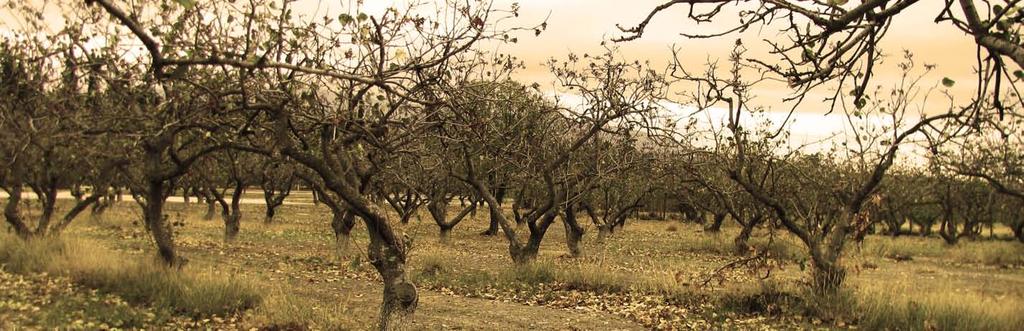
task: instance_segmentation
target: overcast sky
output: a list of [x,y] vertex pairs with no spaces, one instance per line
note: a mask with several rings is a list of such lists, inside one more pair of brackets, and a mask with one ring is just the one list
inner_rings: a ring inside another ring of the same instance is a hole
[[[499,49],[525,60],[527,68],[515,77],[527,84],[537,82],[544,86],[551,86],[552,78],[542,64],[550,57],[565,58],[570,52],[595,54],[602,51],[601,42],[619,35],[616,25],[631,26],[642,20],[650,10],[664,0],[495,0],[494,8],[509,8],[514,1],[521,7],[519,20],[506,22],[511,25],[531,26],[547,19],[548,29],[537,38],[530,33],[523,33],[516,44],[501,45]],[[935,24],[934,19],[939,12],[942,1],[920,1],[897,18],[881,46],[890,55],[886,63],[878,68],[875,83],[884,86],[891,85],[897,76],[895,65],[899,60],[903,49],[913,51],[918,62],[938,65],[936,70],[922,81],[926,87],[937,86],[944,76],[959,82],[949,91],[958,98],[968,98],[973,91],[975,46],[970,38],[946,24]],[[723,13],[722,19],[712,24],[695,24],[685,18],[686,6],[676,6],[673,10],[665,11],[654,19],[641,39],[618,44],[624,55],[633,59],[650,60],[656,65],[664,65],[670,59],[672,46],[681,50],[683,63],[698,72],[708,60],[726,58],[736,38],[742,38],[753,56],[764,53],[763,40],[779,38],[777,31],[768,28],[739,35],[705,40],[691,40],[678,36],[680,32],[715,32],[737,21],[735,13]],[[829,91],[820,91],[801,108],[793,128],[797,136],[807,135],[809,139],[817,139],[824,131],[844,127],[843,120],[840,116],[823,116],[825,111],[821,100]],[[330,1],[300,0],[293,4],[299,13],[308,13],[311,17],[334,16],[349,7],[349,1]],[[755,102],[778,112],[786,110],[780,100],[791,92],[784,85],[762,87]],[[47,4],[45,17],[59,27],[62,9],[56,1],[29,0]],[[364,10],[371,15],[382,12],[394,2],[386,0],[366,0]],[[16,28],[9,13],[0,14],[0,29]],[[944,112],[946,103],[933,102],[924,106],[929,113]],[[0,0],[0,8],[6,7],[6,2],[20,0]],[[777,115],[768,117],[784,118]]]

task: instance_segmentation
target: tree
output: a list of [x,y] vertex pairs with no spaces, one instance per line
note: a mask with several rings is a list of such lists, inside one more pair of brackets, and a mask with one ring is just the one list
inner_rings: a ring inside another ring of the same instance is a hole
[[[700,109],[721,105],[728,113],[726,127],[730,133],[727,142],[732,155],[727,175],[754,199],[773,212],[775,219],[806,246],[812,262],[812,288],[818,295],[829,295],[839,289],[846,276],[840,261],[846,243],[869,225],[864,216],[865,207],[874,197],[883,179],[896,160],[899,150],[911,137],[920,136],[924,129],[943,125],[958,126],[958,122],[949,120],[962,117],[971,110],[967,108],[936,115],[921,115],[919,120],[908,120],[909,104],[921,99],[920,76],[913,73],[914,65],[913,58],[908,52],[899,66],[903,79],[891,90],[871,92],[871,97],[859,97],[851,107],[841,104],[852,132],[843,147],[808,155],[795,151],[784,152],[784,122],[777,129],[765,126],[748,129],[741,118],[764,111],[750,104],[754,86],[765,79],[763,74],[750,81],[743,80],[745,47],[737,42],[731,57],[727,77],[720,78],[713,63],[701,76],[692,75],[680,68],[677,75],[682,80],[697,83],[700,88],[690,96],[691,104]],[[880,124],[872,124],[872,119],[885,120]],[[766,148],[749,148],[753,145]]]
[[272,223],[276,215],[277,209],[283,204],[285,199],[289,196],[295,183],[296,175],[295,177],[293,166],[281,160],[263,159],[261,172],[259,174],[259,185],[263,193],[265,204],[265,223]]
[[[559,80],[559,85],[583,97],[578,106],[562,107],[544,102],[538,95],[530,103],[505,103],[511,106],[496,109],[488,104],[530,92],[524,88],[497,89],[494,84],[474,84],[476,97],[453,108],[460,126],[471,129],[466,132],[455,132],[451,139],[462,144],[466,173],[457,175],[472,186],[476,192],[487,204],[509,243],[509,251],[514,263],[528,263],[535,259],[540,244],[548,228],[555,220],[569,193],[557,183],[565,183],[571,175],[571,159],[600,132],[626,135],[635,133],[645,127],[647,117],[661,108],[656,102],[664,96],[666,86],[660,74],[643,63],[622,61],[612,49],[601,55],[569,56],[567,61],[550,60],[549,67]],[[518,207],[526,207],[526,212],[516,216],[529,228],[529,238],[524,242],[519,238],[514,227],[502,213],[500,204],[485,179],[490,178],[490,169],[482,168],[482,160],[501,160],[514,171],[517,187],[513,212],[518,213]]]
[[[1018,206],[1024,206],[1024,157],[1021,153],[1024,142],[1022,138],[1024,123],[1018,114],[1011,114],[1007,119],[1000,119],[1000,109],[991,103],[986,103],[971,124],[972,130],[948,130],[935,134],[943,138],[943,144],[932,144],[930,158],[940,172],[959,177],[973,178],[989,184],[994,191],[1005,197],[1015,201]],[[1004,218],[1018,239],[1024,243],[1024,224],[1017,217]],[[1011,108],[1017,108],[1020,102],[1007,105]],[[955,236],[948,235],[951,239]]]
[[[229,84],[239,90],[231,96],[234,105],[248,113],[238,132],[253,132],[271,139],[269,146],[236,141],[231,148],[272,156],[283,155],[316,174],[325,189],[344,202],[348,209],[364,221],[370,238],[367,257],[385,282],[380,318],[380,329],[400,328],[413,313],[418,302],[415,287],[405,276],[407,251],[403,236],[396,232],[382,211],[369,199],[382,163],[390,160],[419,135],[424,126],[422,120],[442,103],[435,89],[450,70],[463,64],[457,55],[465,53],[479,41],[507,34],[489,25],[515,13],[494,11],[489,3],[438,7],[436,12],[414,3],[404,9],[391,8],[378,16],[345,14],[311,23],[294,17],[287,1],[280,7],[259,1],[240,7],[218,1],[200,4],[192,3],[179,10],[152,9],[168,18],[163,22],[178,22],[198,33],[176,34],[147,16],[127,13],[111,0],[90,0],[130,31],[146,48],[154,77],[161,78],[194,68],[227,68],[237,78]],[[205,18],[241,19],[240,24],[226,24]],[[167,37],[184,39],[173,43]]]
[[[127,165],[126,161],[104,153],[107,142],[96,141],[89,133],[92,128],[90,108],[102,102],[102,93],[96,65],[89,62],[93,56],[102,56],[103,50],[82,50],[73,40],[82,34],[78,29],[68,28],[64,32],[70,39],[60,39],[47,42],[36,36],[5,37],[0,43],[0,99],[0,154],[5,166],[0,173],[0,187],[9,194],[3,215],[17,235],[25,239],[48,234],[58,234],[82,212],[105,196],[119,168]],[[22,195],[26,186],[31,189],[39,203],[40,215],[34,226],[23,218],[21,213]],[[76,203],[54,223],[58,189],[77,188]],[[81,185],[92,185],[88,196],[81,190]]]

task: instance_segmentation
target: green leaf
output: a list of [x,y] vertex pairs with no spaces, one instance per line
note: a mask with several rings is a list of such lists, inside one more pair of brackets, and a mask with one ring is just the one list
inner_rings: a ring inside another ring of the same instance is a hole
[[197,0],[175,0],[178,4],[186,8],[186,9],[190,9],[193,7],[197,4]]
[[361,22],[362,21],[364,21],[369,18],[368,17],[365,13],[359,13],[357,17],[357,20]]
[[1024,79],[1024,71],[1019,70],[1015,70],[1013,73],[1014,76],[1019,79]]
[[351,15],[344,13],[340,15],[339,16],[339,22],[343,25],[347,25],[354,21],[354,19]]
[[955,81],[947,77],[944,77],[942,80],[942,85],[943,85],[948,88],[951,87],[952,87],[955,85]]

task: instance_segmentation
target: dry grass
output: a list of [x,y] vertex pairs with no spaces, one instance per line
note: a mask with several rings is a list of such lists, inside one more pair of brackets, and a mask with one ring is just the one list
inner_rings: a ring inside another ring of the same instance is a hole
[[954,246],[947,245],[941,240],[934,238],[911,237],[907,236],[897,237],[869,236],[862,245],[862,254],[869,256],[897,259],[927,258],[956,263],[979,264],[994,266],[1015,266],[1024,265],[1024,246],[1018,242],[1006,241],[985,240],[973,241],[965,240]]
[[[415,239],[407,270],[421,289],[465,288],[457,294],[478,297],[489,291],[535,294],[553,289],[627,295],[654,294],[685,305],[704,298],[723,313],[762,316],[792,326],[790,318],[808,314],[857,324],[862,329],[1002,329],[1019,324],[1024,300],[1024,275],[1018,267],[1024,259],[1024,244],[999,241],[964,241],[952,248],[936,238],[870,236],[859,248],[851,244],[843,263],[849,268],[847,296],[822,301],[803,293],[807,274],[796,262],[807,258],[802,245],[781,232],[771,239],[762,229],[755,232],[749,244],[767,249],[784,264],[764,283],[757,278],[764,275],[744,269],[728,271],[722,284],[714,284],[710,290],[696,288],[703,275],[739,258],[732,242],[739,229],[729,223],[716,235],[705,233],[696,224],[630,220],[623,231],[618,231],[602,244],[594,242],[596,231],[587,232],[583,240],[583,258],[565,258],[564,233],[560,226],[551,226],[536,262],[528,266],[515,267],[508,256],[507,242],[501,237],[482,237],[478,233],[487,226],[485,212],[460,224],[452,234],[450,246],[437,244],[437,227],[428,221],[414,221],[407,225],[395,224],[397,230]],[[263,302],[246,317],[250,325],[284,328],[302,326],[318,329],[352,328],[371,322],[377,308],[366,299],[346,298],[353,283],[311,283],[308,270],[323,270],[326,259],[345,273],[376,274],[365,263],[366,230],[360,225],[353,231],[352,260],[336,261],[326,207],[285,206],[274,225],[262,226],[260,205],[243,205],[243,227],[238,240],[230,245],[221,243],[222,222],[200,220],[205,206],[172,204],[168,213],[185,221],[177,237],[184,253],[194,261],[186,273],[196,266],[212,267],[228,263],[265,285]],[[71,231],[124,251],[152,253],[152,244],[140,226],[130,224],[136,213],[133,205],[123,203],[100,222],[81,222]],[[6,261],[38,269],[39,259],[0,255]],[[357,289],[364,297],[378,297],[377,283],[371,280]],[[894,256],[909,256],[913,260],[896,262]]]
[[269,290],[260,306],[253,311],[252,324],[261,325],[264,330],[301,330],[305,329],[326,330],[342,330],[349,329],[351,322],[348,316],[350,312],[348,306],[341,304],[328,304],[321,307],[313,300],[307,297],[290,293],[288,288],[280,286],[266,286]]
[[131,303],[148,305],[176,314],[198,317],[213,316],[223,316],[255,307],[261,299],[254,287],[242,278],[209,272],[183,271],[167,268],[153,261],[141,262],[105,248],[92,241],[72,238],[37,238],[26,242],[5,234],[0,236],[0,261],[8,270],[19,273],[47,273],[69,277],[73,282],[107,293],[116,295]]
[[862,328],[874,330],[886,329],[897,330],[1019,330],[1024,324],[1024,315],[1021,315],[1021,301],[1010,299],[997,299],[989,296],[960,292],[953,289],[937,293],[917,293],[911,288],[894,288],[882,286],[873,286],[856,291],[857,309],[860,314],[859,324]]

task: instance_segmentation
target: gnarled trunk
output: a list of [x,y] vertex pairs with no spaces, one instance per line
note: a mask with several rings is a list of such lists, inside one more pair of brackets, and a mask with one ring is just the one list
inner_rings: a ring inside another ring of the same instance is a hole
[[534,223],[527,223],[529,230],[529,238],[526,244],[516,249],[510,249],[513,261],[518,264],[527,264],[533,262],[538,255],[540,245],[545,235],[547,230],[557,216],[556,210],[553,208]]
[[494,215],[495,211],[491,211],[488,215],[489,215],[489,225],[487,229],[480,235],[487,236],[493,236],[497,235],[499,228],[498,218]]
[[839,263],[837,257],[826,257],[812,258],[812,289],[816,295],[827,296],[837,293],[841,287],[845,279],[846,274],[845,270]]
[[962,234],[958,231],[957,226],[953,220],[949,218],[944,218],[940,224],[939,233],[940,237],[949,245],[956,245],[958,242]]
[[433,196],[427,206],[428,212],[438,226],[440,231],[439,236],[441,242],[445,244],[449,244],[449,239],[450,233],[454,227],[474,211],[476,211],[477,201],[473,201],[458,214],[450,220],[447,219],[447,212],[450,198],[442,196]]
[[23,239],[27,239],[31,237],[33,233],[21,218],[19,205],[21,200],[22,186],[20,183],[15,183],[9,191],[9,197],[4,209],[4,216],[7,222],[14,230],[16,234]]
[[267,204],[265,210],[265,212],[264,223],[268,224],[272,223],[276,215],[276,210],[277,206],[272,206],[271,204]]
[[379,330],[403,330],[410,323],[418,303],[418,298],[416,287],[406,278],[405,271],[406,255],[402,244],[392,237],[386,237],[384,229],[380,228],[388,223],[378,214],[371,212],[367,215],[366,223],[370,239],[367,254],[370,261],[382,278],[384,287],[379,319]]
[[240,208],[240,200],[244,192],[244,183],[240,180],[235,180],[231,199],[230,212],[224,220],[225,224],[225,241],[233,241],[238,235],[240,228],[241,211]]
[[82,201],[85,197],[84,196],[84,191],[82,188],[80,183],[74,183],[70,189],[70,195],[78,202]]
[[101,198],[106,195],[105,193],[105,189],[94,188],[95,191],[90,196],[78,201],[64,216],[60,222],[54,226],[51,232],[52,235],[58,235],[83,211],[90,205],[93,204],[98,203]]
[[165,215],[163,213],[163,206],[165,202],[164,190],[165,186],[164,181],[159,179],[149,179],[146,193],[146,201],[144,207],[144,219],[147,229],[151,234],[157,246],[158,253],[163,263],[169,266],[183,266],[185,262],[183,258],[177,255],[176,249],[173,239],[173,233]]
[[564,208],[563,221],[564,227],[565,227],[566,241],[567,246],[570,256],[574,257],[578,257],[582,255],[582,252],[580,248],[580,243],[584,234],[584,229],[578,224],[575,207],[572,203],[567,203]]
[[714,215],[713,222],[704,228],[704,232],[710,232],[715,233],[720,232],[721,227],[726,217],[726,213],[716,213]]
[[1024,220],[1019,220],[1015,226],[1013,228],[1014,235],[1020,242],[1024,243]]
[[[489,212],[489,227],[480,235],[487,236],[493,236],[498,234],[499,228],[498,218],[494,214],[493,212]],[[495,190],[494,196],[500,208],[503,204],[507,193],[507,189],[504,185]],[[486,202],[481,200],[477,202],[481,205]]]
[[335,238],[336,248],[340,257],[347,257],[349,252],[350,235],[351,231],[355,224],[355,214],[346,209],[339,208],[332,211],[332,220],[331,225]]
[[216,212],[216,208],[217,200],[212,196],[214,195],[210,192],[215,189],[208,189],[204,194],[204,199],[207,205],[207,210],[203,218],[205,220],[213,220],[214,216]]
[[45,235],[49,229],[55,210],[57,190],[56,185],[51,181],[40,186],[31,186],[36,195],[41,207],[41,213],[36,226],[35,235]]
[[743,226],[740,232],[734,241],[734,244],[737,254],[743,255],[748,253],[750,249],[748,242],[753,230],[761,223],[763,222],[764,216],[762,215],[756,215],[746,222]]
[[276,210],[283,204],[285,199],[290,195],[294,180],[294,176],[290,176],[282,188],[278,191],[273,182],[268,180],[263,180],[261,187],[264,194],[265,206],[266,207],[264,223],[272,223],[276,214]]

